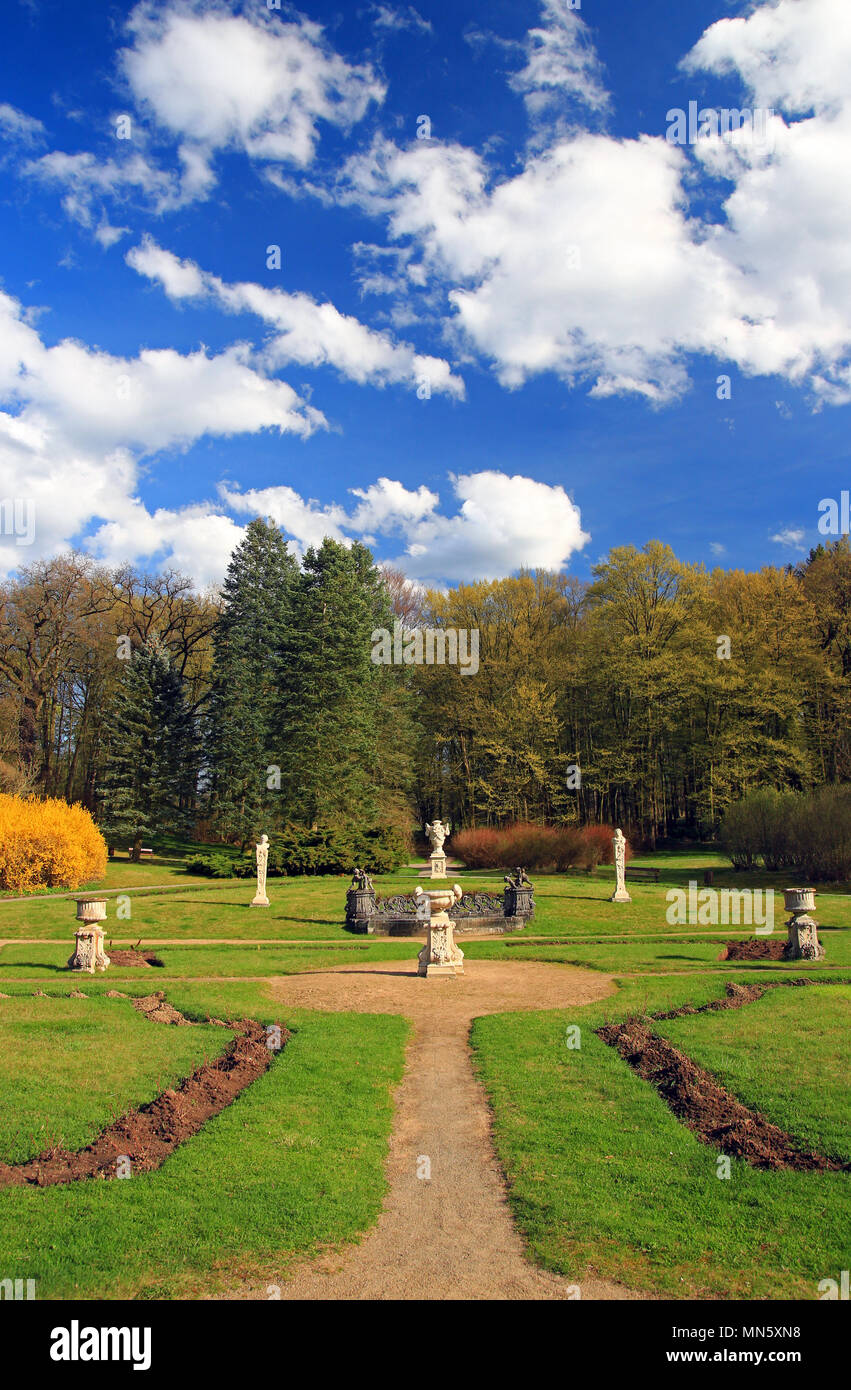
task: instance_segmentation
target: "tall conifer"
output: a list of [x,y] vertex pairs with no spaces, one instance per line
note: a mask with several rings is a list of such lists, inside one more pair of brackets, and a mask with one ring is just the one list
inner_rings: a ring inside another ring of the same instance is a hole
[[222,588],[222,610],[214,635],[215,652],[214,683],[211,695],[208,746],[208,773],[213,819],[224,834],[245,844],[281,817],[278,777],[282,745],[274,727],[276,655],[287,642],[291,620],[292,593],[299,570],[278,528],[258,519],[249,524],[244,539],[233,553]]

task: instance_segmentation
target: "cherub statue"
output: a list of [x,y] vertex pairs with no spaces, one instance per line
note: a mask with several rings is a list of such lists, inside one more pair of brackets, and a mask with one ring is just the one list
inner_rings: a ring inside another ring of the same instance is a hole
[[368,873],[363,869],[359,868],[355,868],[353,872],[353,878],[351,886],[353,890],[364,892],[374,892],[374,885]]
[[525,870],[522,866],[518,866],[515,871],[515,876],[505,875],[504,880],[509,887],[513,889],[517,889],[525,887],[532,888],[533,886]]

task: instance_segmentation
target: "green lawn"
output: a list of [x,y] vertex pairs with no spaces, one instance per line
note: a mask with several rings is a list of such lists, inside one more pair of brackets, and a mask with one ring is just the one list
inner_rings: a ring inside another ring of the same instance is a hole
[[75,1149],[90,1143],[117,1115],[146,1102],[225,1049],[233,1034],[209,1024],[193,1028],[159,1027],[147,1021],[125,1001],[96,997],[85,1000],[18,996],[0,1001],[3,1046],[0,1052],[0,1161],[19,1163],[55,1145]]
[[[50,1142],[85,1143],[116,1113],[153,1095],[228,1042],[222,1029],[172,1029],[150,1024],[123,1002],[104,998],[109,987],[137,995],[159,989],[193,1018],[249,1016],[287,1023],[296,1033],[269,1072],[153,1173],[122,1183],[82,1183],[39,1191],[0,1191],[0,1266],[39,1279],[38,1297],[196,1296],[213,1292],[241,1272],[261,1295],[295,1257],[360,1236],[380,1210],[393,1085],[400,1075],[408,1024],[392,1016],[295,1012],[282,1018],[269,994],[268,977],[371,961],[416,959],[418,941],[354,936],[342,925],[348,875],[269,880],[270,909],[250,910],[251,881],[190,880],[180,867],[186,847],[174,842],[152,863],[110,862],[106,883],[128,897],[108,906],[107,937],[156,949],[163,969],[111,968],[106,977],[71,976],[63,969],[73,945],[74,901],[48,894],[0,907],[0,990],[14,997],[0,1001],[0,1157],[24,1158]],[[715,1153],[679,1123],[654,1091],[592,1033],[606,1019],[720,998],[726,981],[802,977],[831,983],[774,991],[747,1008],[671,1020],[657,1027],[739,1095],[806,1142],[840,1155],[851,1153],[845,1088],[851,971],[851,898],[843,886],[821,892],[817,912],[827,959],[814,963],[718,962],[724,941],[753,936],[746,927],[669,926],[665,893],[713,869],[716,887],[784,887],[786,876],[734,874],[715,850],[699,849],[641,856],[661,869],[659,885],[630,882],[631,904],[611,904],[613,874],[536,875],[537,917],[520,935],[461,943],[471,968],[477,960],[539,960],[605,971],[616,977],[619,991],[602,1004],[574,1011],[493,1016],[473,1025],[474,1052],[494,1107],[496,1140],[514,1211],[535,1259],[578,1280],[589,1271],[667,1296],[813,1298],[819,1280],[849,1266],[849,1174],[760,1173],[735,1160],[729,1182],[716,1177]],[[375,878],[380,893],[410,892],[424,879],[408,869]],[[501,890],[503,872],[456,874],[465,889]],[[85,1058],[96,1081],[89,1093],[74,1085]],[[582,1026],[581,1050],[564,1047],[566,1024]],[[782,897],[775,906],[775,940],[784,936]],[[72,988],[89,994],[89,1000],[67,999]]]
[[851,985],[837,985],[769,989],[757,1002],[742,1009],[696,1015],[654,1022],[653,1029],[714,1074],[749,1107],[756,1109],[808,1146],[844,1162],[851,1162],[851,1123],[848,1088],[851,1071]]
[[[156,947],[156,955],[163,963],[162,967],[145,968],[110,965],[107,975],[110,981],[132,982],[151,990],[163,988],[174,978],[191,977],[215,978],[233,976],[265,977],[321,969],[336,965],[363,963],[376,960],[414,959],[420,943],[387,939],[355,940],[337,943],[318,942],[303,946],[230,944],[204,947],[173,945]],[[27,979],[49,987],[80,987],[87,993],[90,977],[70,976],[65,967],[68,956],[68,947],[57,943],[13,944],[0,949],[0,980]]]
[[[676,990],[665,981],[633,981],[610,1007],[559,1013],[519,1014],[475,1020],[472,1037],[477,1064],[494,1108],[496,1149],[508,1178],[511,1205],[534,1259],[580,1283],[589,1274],[623,1280],[627,1285],[669,1297],[816,1299],[819,1280],[848,1265],[851,1221],[851,1175],[759,1171],[733,1159],[730,1179],[717,1177],[716,1153],[676,1120],[662,1098],[593,1033],[594,1025],[636,1009],[674,1007],[676,1003],[721,995],[721,983],[678,981]],[[784,1059],[798,1050],[797,1089],[810,1091],[798,1114],[804,1139],[803,1116],[815,1114],[822,1082],[819,1075],[803,1076],[800,1065],[810,1054],[813,1030],[825,1027],[808,989],[799,989],[782,1000],[788,1039],[783,1046]],[[706,1015],[701,1025],[709,1036],[713,1025],[747,1027],[748,1010]],[[760,1058],[769,1090],[780,1091],[768,1030]],[[565,1043],[567,1024],[581,1025],[581,1048],[569,1049]],[[851,1060],[846,1033],[841,1042],[846,1077]],[[844,1147],[849,1143],[846,1105]]]
[[[355,940],[344,924],[347,875],[295,877],[269,880],[269,909],[250,909],[253,883],[243,880],[193,882],[182,875],[173,880],[182,885],[175,891],[152,893],[140,882],[134,892],[124,877],[124,902],[109,901],[106,932],[121,940],[141,938],[147,943],[169,938],[293,940]],[[613,885],[612,870],[603,867],[594,875],[539,875],[536,880],[536,914],[522,936],[549,936],[579,940],[611,935],[641,937],[676,932],[666,919],[668,888],[685,885],[695,876],[702,887],[702,870],[690,860],[676,869],[663,867],[661,884],[630,883],[631,904],[609,903]],[[24,903],[0,901],[0,939],[70,940],[74,931],[75,911],[73,900],[41,896]],[[816,914],[825,927],[851,928],[851,895],[834,893],[822,897]],[[376,887],[381,894],[411,893],[421,880],[414,869],[375,877]],[[501,891],[502,874],[458,874],[464,891]],[[747,928],[689,927],[687,935],[745,935]],[[766,874],[736,877],[735,887],[765,887]],[[782,895],[775,905],[775,933],[783,931]],[[775,874],[770,885],[779,890],[788,880]],[[153,865],[129,866],[147,873]]]
[[[259,985],[170,989],[170,999],[185,1011],[284,1021],[295,1033],[268,1072],[175,1152],[158,1171],[121,1182],[82,1182],[38,1190],[0,1189],[0,1267],[35,1278],[38,1298],[145,1298],[205,1296],[243,1275],[261,1297],[295,1258],[356,1237],[377,1218],[385,1186],[383,1171],[391,1114],[391,1089],[400,1077],[407,1024],[393,1016],[309,1014],[292,1011],[282,1018]],[[170,1028],[140,1020],[147,1049],[161,1032],[170,1045],[196,1030]],[[26,1002],[66,1013],[71,1004],[89,1008],[88,1002],[38,999]],[[117,1002],[113,1041],[117,1041],[130,1007]],[[218,1044],[227,1035],[214,1028]]]
[[[738,961],[724,962],[718,959],[727,940],[746,940],[745,928],[731,928],[715,936],[706,931],[703,939],[691,936],[643,937],[639,941],[602,939],[549,942],[500,940],[493,942],[471,942],[464,945],[465,952],[473,958],[506,958],[526,960],[543,960],[577,965],[614,974],[639,972],[660,973],[698,972],[707,970],[738,971],[782,970],[802,973],[836,968],[846,971],[851,965],[851,930],[824,931],[820,938],[826,949],[825,959],[815,962]],[[775,932],[775,939],[785,940],[785,932]]]

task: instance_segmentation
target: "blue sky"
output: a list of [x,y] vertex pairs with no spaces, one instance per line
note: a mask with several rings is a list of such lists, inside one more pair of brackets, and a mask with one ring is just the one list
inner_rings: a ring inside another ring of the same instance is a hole
[[[495,577],[528,563],[582,575],[612,546],[661,537],[685,559],[746,568],[797,561],[818,539],[818,502],[850,485],[848,427],[851,398],[851,196],[846,164],[851,122],[851,7],[843,0],[771,0],[763,4],[544,0],[540,3],[309,4],[296,8],[164,1],[135,7],[10,0],[3,21],[0,145],[0,564],[6,571],[75,543],[110,564],[173,565],[203,584],[216,582],[251,515],[272,515],[299,550],[326,534],[362,539],[423,582]],[[697,144],[673,143],[671,111],[693,102],[711,115]],[[712,113],[737,107],[767,114],[731,133],[712,125]],[[269,246],[280,246],[280,267],[267,265]]]

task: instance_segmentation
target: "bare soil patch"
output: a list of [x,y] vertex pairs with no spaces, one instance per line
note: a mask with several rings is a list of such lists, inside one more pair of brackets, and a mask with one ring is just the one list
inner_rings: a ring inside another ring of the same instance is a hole
[[[71,1182],[84,1178],[115,1178],[118,1158],[128,1159],[133,1175],[158,1168],[176,1148],[234,1101],[241,1092],[267,1070],[272,1059],[263,1025],[247,1018],[225,1025],[238,1033],[221,1057],[196,1069],[175,1088],[167,1089],[152,1102],[130,1111],[104,1130],[91,1145],[75,1152],[56,1148],[16,1166],[0,1163],[0,1186],[46,1186]],[[132,1003],[153,1022],[192,1026],[160,993]],[[281,1045],[289,1038],[288,1030],[281,1028]]]
[[[608,1024],[597,1030],[598,1036],[615,1049],[628,1065],[656,1088],[676,1116],[694,1132],[701,1141],[762,1169],[792,1169],[800,1171],[851,1171],[851,1165],[801,1148],[792,1137],[758,1112],[748,1108],[680,1050],[652,1032],[646,1019],[633,1017],[620,1024]],[[698,1009],[688,1006],[654,1017],[664,1019],[716,1008],[738,1008],[763,994],[760,986],[728,986],[728,998]]]
[[108,953],[111,964],[124,967],[154,968],[163,967],[163,961],[151,950],[139,950],[135,948],[127,949],[109,949]]
[[786,942],[781,940],[753,939],[744,941],[728,941],[717,958],[721,961],[730,960],[766,960],[781,961],[786,958],[784,953]]
[[759,983],[744,985],[729,981],[725,986],[725,997],[699,1006],[685,1004],[673,1010],[653,1013],[649,1017],[658,1021],[705,1012],[739,1008],[760,998],[766,990],[778,988],[806,987],[813,984],[826,983],[826,981],[802,977],[780,980],[769,980]]
[[132,1007],[145,1016],[149,1021],[177,1026],[191,1026],[191,1022],[178,1010],[167,1001],[163,990],[150,995],[133,999]]

